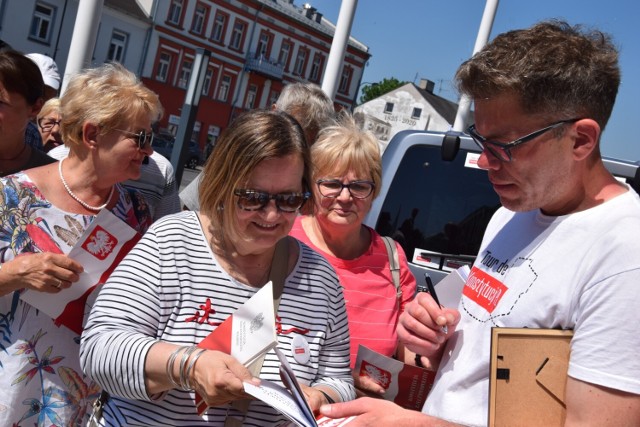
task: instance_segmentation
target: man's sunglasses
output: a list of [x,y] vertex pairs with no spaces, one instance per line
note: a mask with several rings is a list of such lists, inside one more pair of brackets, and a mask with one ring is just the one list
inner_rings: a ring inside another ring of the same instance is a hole
[[310,192],[298,193],[286,193],[272,194],[260,191],[248,189],[236,189],[233,194],[239,198],[237,204],[239,208],[248,211],[254,211],[262,209],[273,199],[278,210],[289,213],[298,211],[310,197]]
[[129,135],[133,137],[136,144],[140,150],[144,149],[146,147],[151,145],[154,138],[154,133],[143,130],[137,133],[131,132],[126,130],[118,129],[113,129]]

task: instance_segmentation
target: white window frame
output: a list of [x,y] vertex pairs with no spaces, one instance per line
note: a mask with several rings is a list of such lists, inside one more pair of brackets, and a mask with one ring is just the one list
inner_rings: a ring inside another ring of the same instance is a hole
[[247,109],[253,109],[255,105],[255,100],[256,102],[258,88],[256,84],[251,84],[248,89],[247,94],[245,105],[246,110]]
[[205,21],[206,17],[207,9],[202,3],[197,3],[195,7],[193,18],[191,31],[196,34],[203,35]]
[[321,67],[323,60],[322,56],[318,54],[316,54],[312,62],[309,78],[310,81],[319,81],[320,77]]
[[285,67],[287,66],[288,61],[291,50],[292,44],[288,42],[283,41],[281,45],[281,46],[278,58],[278,63]]
[[[107,61],[112,61],[116,62],[123,63],[128,43],[129,38],[128,34],[122,31],[113,28],[111,39],[108,50],[107,55]],[[121,39],[117,38],[121,36]]]
[[218,13],[215,15],[211,39],[216,42],[222,43],[224,39],[224,31],[226,23],[227,16],[223,14]]
[[231,85],[231,76],[227,75],[223,75],[221,78],[220,84],[218,90],[218,96],[217,98],[219,101],[226,102],[227,100]]
[[[53,31],[54,21],[56,11],[55,7],[37,1],[34,6],[34,10],[30,28],[29,31],[29,37],[38,41],[49,43]],[[41,35],[44,31],[45,35]],[[45,10],[50,13],[45,13]]]
[[348,87],[350,80],[351,75],[352,73],[350,68],[344,67],[343,70],[340,81],[339,85],[338,92],[343,93],[348,93]]
[[241,45],[245,29],[246,29],[246,25],[242,22],[236,21],[233,25],[232,33],[229,45],[229,48],[237,50],[241,50]]
[[211,87],[212,80],[213,76],[213,69],[211,68],[207,68],[204,79],[203,83],[202,94],[203,96],[207,96]]
[[412,113],[411,118],[414,119],[420,119],[423,109],[418,107],[414,107],[412,110]]
[[179,77],[177,86],[181,88],[186,88],[189,82],[193,68],[193,58],[185,58],[182,63],[181,69]]
[[296,57],[293,70],[293,74],[296,75],[303,76],[304,74],[307,56],[308,52],[306,49],[300,48],[299,47]]
[[183,0],[171,0],[168,13],[167,20],[168,22],[176,25],[180,25],[182,14],[182,9],[184,5]]
[[160,52],[160,56],[158,61],[158,65],[156,73],[155,79],[162,82],[166,82],[167,81],[172,59],[172,55],[166,52]]

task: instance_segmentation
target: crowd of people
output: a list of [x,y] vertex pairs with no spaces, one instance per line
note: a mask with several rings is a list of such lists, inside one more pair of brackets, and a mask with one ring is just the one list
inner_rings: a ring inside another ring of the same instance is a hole
[[[429,293],[416,293],[416,283],[401,247],[362,223],[381,187],[382,166],[379,145],[373,134],[358,127],[348,112],[335,113],[332,101],[314,84],[289,83],[272,109],[245,111],[223,130],[200,175],[179,201],[172,169],[152,154],[153,129],[163,112],[159,97],[118,63],[86,69],[72,76],[61,98],[57,97],[60,80],[47,57],[27,56],[10,49],[0,52],[0,218],[0,425],[161,425],[276,426],[288,422],[284,414],[245,393],[243,382],[258,384],[260,378],[282,384],[278,357],[272,349],[247,367],[225,352],[200,348],[198,344],[268,283],[272,283],[278,347],[286,356],[313,412],[332,418],[353,417],[348,426],[487,426],[491,328],[500,327],[573,330],[565,394],[566,426],[634,426],[640,424],[640,339],[634,328],[640,321],[640,294],[634,290],[640,271],[640,196],[604,169],[599,142],[614,105],[620,81],[617,50],[607,34],[558,21],[544,21],[529,28],[502,33],[459,67],[455,77],[460,91],[474,99],[474,123],[466,131],[482,151],[477,166],[485,169],[502,205],[490,221],[458,307],[441,307]],[[80,336],[21,299],[25,291],[58,295],[76,284],[86,268],[67,254],[102,210],[108,210],[142,236],[95,293]],[[384,388],[354,370],[360,345],[410,364],[424,365],[438,372],[422,411],[404,409],[380,398]],[[208,408],[200,414],[195,405],[196,393]]]

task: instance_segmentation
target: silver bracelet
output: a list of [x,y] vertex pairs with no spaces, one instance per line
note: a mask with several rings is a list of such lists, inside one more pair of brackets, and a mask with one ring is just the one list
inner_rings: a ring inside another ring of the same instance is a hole
[[207,349],[202,348],[198,348],[194,353],[189,362],[184,375],[185,379],[185,384],[189,390],[193,390],[195,387],[191,383],[190,377],[195,364],[198,359]]
[[175,360],[180,352],[181,351],[186,349],[186,347],[182,346],[173,351],[167,360],[166,366],[166,370],[167,376],[174,388],[180,388],[180,384],[175,380],[173,373],[173,368]]
[[189,346],[183,354],[181,360],[179,368],[180,378],[179,377],[180,388],[185,391],[188,391],[189,389],[185,379],[185,367],[187,361],[191,355],[197,348],[196,346]]

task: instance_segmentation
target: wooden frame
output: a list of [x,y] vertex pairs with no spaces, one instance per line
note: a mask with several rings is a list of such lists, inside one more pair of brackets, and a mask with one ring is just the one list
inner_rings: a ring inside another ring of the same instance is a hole
[[493,327],[491,345],[488,423],[489,427],[515,426],[563,426],[565,413],[564,395],[570,351],[570,342],[574,331],[566,330],[517,328],[503,328]]

